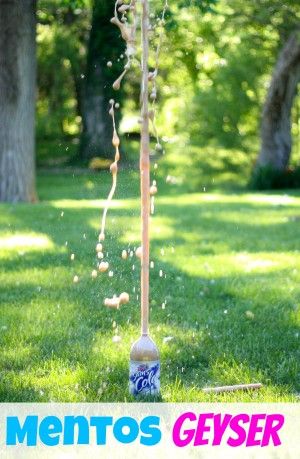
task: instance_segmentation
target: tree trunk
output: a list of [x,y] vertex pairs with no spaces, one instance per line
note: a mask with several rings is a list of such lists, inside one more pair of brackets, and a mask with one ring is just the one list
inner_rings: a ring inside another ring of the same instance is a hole
[[35,184],[35,98],[36,80],[36,57],[35,42],[36,20],[35,16],[36,6],[35,0],[0,0],[0,200],[9,202],[28,201],[32,202],[36,199]]
[[262,115],[261,140],[261,151],[257,163],[257,167],[269,166],[273,169],[284,171],[289,163],[292,145],[291,128],[291,113],[293,102],[297,89],[297,85],[300,80],[300,31],[294,31],[290,36],[286,44],[280,54],[275,68]]
[[[109,104],[109,100],[117,97],[119,102],[122,97],[122,89],[116,93],[112,88],[113,81],[118,78],[122,70],[124,61],[120,56],[125,51],[123,42],[120,37],[118,29],[109,22],[113,16],[114,2],[111,0],[94,0],[92,24],[88,46],[87,65],[85,79],[85,83],[83,89],[83,97],[81,106],[83,130],[81,138],[81,147],[80,149],[81,157],[87,159],[95,156],[99,156],[107,158],[113,158],[114,152],[111,144],[112,132],[111,118],[108,114]],[[107,66],[108,61],[113,63],[112,67]]]

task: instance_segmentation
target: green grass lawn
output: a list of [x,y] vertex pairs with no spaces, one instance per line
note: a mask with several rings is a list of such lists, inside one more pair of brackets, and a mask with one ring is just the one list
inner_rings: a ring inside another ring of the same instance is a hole
[[[152,220],[152,256],[154,267],[151,271],[151,333],[160,349],[162,367],[161,388],[163,401],[297,401],[300,388],[299,364],[300,360],[300,241],[299,237],[300,196],[296,194],[252,194],[241,192],[188,193],[184,188],[159,183],[160,192],[156,204],[156,213]],[[127,391],[130,344],[139,336],[139,267],[136,259],[121,260],[122,249],[137,246],[139,239],[139,222],[138,177],[135,173],[123,172],[114,206],[109,214],[107,240],[105,246],[114,276],[103,274],[93,281],[90,274],[96,263],[95,249],[103,200],[109,188],[110,178],[107,173],[96,175],[40,175],[38,179],[40,202],[35,205],[1,205],[0,222],[0,298],[1,304],[0,327],[0,401],[65,401],[130,401]],[[203,386],[258,382],[265,384],[260,392],[219,396],[203,395]],[[131,302],[118,311],[107,310],[103,305],[104,298],[123,291],[130,292]],[[118,344],[112,340],[115,334],[122,338]],[[78,284],[72,283],[75,274],[81,279]],[[73,252],[76,260],[69,259]]]

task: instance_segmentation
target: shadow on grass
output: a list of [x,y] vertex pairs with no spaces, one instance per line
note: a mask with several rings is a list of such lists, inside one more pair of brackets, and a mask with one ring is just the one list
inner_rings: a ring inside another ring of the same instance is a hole
[[[160,348],[162,361],[162,387],[172,387],[178,380],[187,392],[192,388],[198,390],[207,385],[243,383],[259,379],[266,384],[285,387],[292,393],[299,390],[299,346],[296,337],[299,333],[299,327],[294,319],[295,305],[292,299],[278,299],[275,303],[254,300],[233,290],[231,276],[220,278],[213,284],[187,275],[164,262],[163,269],[169,274],[165,287],[159,282],[153,282],[151,296],[152,334]],[[127,306],[117,312],[107,310],[100,305],[106,289],[105,285],[101,287],[100,294],[90,285],[71,287],[53,285],[37,295],[34,283],[19,286],[6,291],[5,297],[10,311],[4,304],[1,308],[2,322],[8,323],[8,331],[2,334],[1,340],[4,351],[15,347],[13,357],[4,354],[1,358],[1,369],[0,396],[2,401],[43,401],[47,400],[106,401],[127,401],[128,359],[131,339],[138,336],[139,311],[138,304]],[[251,285],[249,295],[257,289],[257,275],[246,274],[238,277],[239,289]],[[112,343],[112,321],[116,323],[124,340],[121,345]],[[267,285],[276,297],[276,286],[272,286],[272,274],[260,275],[261,285]],[[160,306],[162,295],[168,295],[166,310],[162,310]],[[32,350],[23,357],[18,355],[27,345]],[[244,313],[250,308],[253,313],[253,319],[248,319]],[[172,339],[168,344],[164,344],[164,337],[171,335]],[[206,284],[205,296],[199,296],[199,286],[201,291]],[[74,379],[65,376],[66,370],[75,375]],[[264,295],[269,295],[267,286]],[[60,390],[65,385],[66,393]],[[56,308],[60,300],[60,309]],[[279,276],[286,275],[280,271]]]
[[[31,207],[21,206],[13,210],[14,221],[12,231],[31,231],[46,234],[55,245],[55,249],[43,252],[29,251],[20,257],[16,251],[10,258],[1,259],[1,267],[6,274],[6,283],[1,285],[1,346],[4,351],[1,360],[0,401],[44,401],[51,400],[74,401],[117,401],[132,400],[127,396],[128,358],[131,340],[138,337],[139,310],[137,298],[129,305],[118,311],[109,311],[101,306],[104,296],[121,288],[131,292],[138,282],[138,272],[129,272],[129,264],[117,268],[114,278],[101,277],[101,282],[94,283],[89,277],[94,250],[96,234],[90,223],[99,213],[93,209],[68,209],[66,218],[59,219],[57,208],[44,204]],[[162,360],[162,387],[172,391],[178,384],[187,402],[191,387],[200,400],[200,388],[206,385],[250,382],[259,378],[266,384],[284,388],[289,394],[299,390],[299,326],[296,319],[297,289],[285,296],[282,281],[290,276],[290,268],[261,273],[243,273],[217,277],[192,275],[158,256],[153,258],[155,265],[152,275],[151,296],[152,334],[160,348]],[[154,253],[158,253],[160,248],[172,245],[185,248],[187,256],[201,257],[212,254],[225,253],[241,250],[245,252],[294,251],[298,248],[297,222],[251,224],[251,216],[258,218],[257,212],[269,210],[275,220],[283,211],[295,213],[295,205],[276,209],[272,206],[257,207],[253,204],[203,202],[198,204],[178,204],[159,204],[159,213],[167,217],[175,236],[172,240],[159,236],[153,240]],[[64,243],[67,238],[69,251],[75,246],[77,265],[71,265]],[[119,222],[128,217],[128,211],[119,208],[112,211]],[[230,221],[232,213],[249,215],[249,221]],[[83,273],[83,282],[73,286],[72,277],[77,270]],[[111,247],[111,260],[118,260],[121,245]],[[119,344],[111,343],[115,327],[124,340]],[[112,235],[117,238],[123,238],[124,222]],[[85,232],[86,238],[79,241],[78,228]],[[166,279],[159,277],[159,269],[168,274]],[[131,209],[130,214],[137,218],[138,209]],[[165,310],[161,306],[163,298],[167,298]]]
[[[165,239],[158,234],[153,234],[153,243],[178,246],[186,243],[191,235],[193,239],[192,255],[218,254],[232,252],[290,252],[300,250],[298,232],[300,213],[300,208],[295,204],[280,206],[269,204],[242,203],[201,201],[197,202],[175,202],[171,205],[158,202],[156,207],[157,213],[167,219],[167,223],[172,231],[172,238]],[[100,213],[98,209],[80,207],[80,200],[77,208],[66,208],[64,218],[60,218],[61,209],[45,204],[34,206],[22,206],[17,209],[13,206],[7,215],[7,219],[13,219],[15,223],[7,229],[15,232],[33,231],[45,234],[61,249],[67,240],[69,248],[76,245],[76,249],[80,250],[83,246],[90,251],[97,235],[96,231],[91,227],[90,220],[100,221]],[[109,212],[108,222],[112,236],[111,240],[115,239],[115,235],[120,236],[120,232],[133,227],[130,221],[134,217],[134,227],[138,228],[139,209],[134,206],[126,208],[114,208]],[[121,223],[120,230],[111,227],[112,219],[115,227]],[[54,255],[49,254],[49,262]],[[6,223],[2,215],[4,228]]]
[[[111,174],[107,171],[103,171],[98,173],[76,174],[77,173],[54,175],[48,172],[38,174],[38,196],[41,201],[68,199],[81,199],[88,200],[103,199],[108,195],[111,185]],[[130,171],[121,171],[118,175],[118,187],[116,191],[116,198],[135,198],[139,196],[138,167],[137,170]],[[55,186],[52,185],[55,181]]]

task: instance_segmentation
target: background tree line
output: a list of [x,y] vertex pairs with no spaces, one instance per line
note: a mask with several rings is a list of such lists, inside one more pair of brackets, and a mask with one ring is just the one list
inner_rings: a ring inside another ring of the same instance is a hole
[[[300,4],[291,0],[249,0],[189,1],[171,2],[166,25],[167,38],[161,60],[159,100],[160,110],[158,123],[165,141],[172,139],[185,146],[185,151],[210,146],[217,150],[220,146],[230,152],[238,150],[256,159],[251,181],[257,187],[284,185],[298,185],[298,168],[290,169],[293,160],[296,165],[300,147],[299,102],[297,91],[300,78]],[[116,97],[111,87],[122,67],[124,47],[116,28],[110,24],[114,6],[112,0],[0,0],[0,199],[10,201],[35,200],[35,135],[37,142],[37,161],[40,165],[76,163],[87,165],[92,157],[110,158],[113,152],[110,144],[111,128],[107,110],[109,98]],[[133,71],[118,98],[123,107],[119,115],[122,130],[131,139],[138,130],[137,113],[138,75]],[[158,16],[162,8],[162,1],[155,0],[155,7]],[[107,61],[112,61],[113,67],[107,67]]]

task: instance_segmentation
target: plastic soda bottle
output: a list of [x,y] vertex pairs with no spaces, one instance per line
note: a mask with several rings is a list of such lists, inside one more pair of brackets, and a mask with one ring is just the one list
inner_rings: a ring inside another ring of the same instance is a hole
[[157,396],[160,392],[160,365],[159,352],[157,347],[149,335],[142,335],[132,346],[130,354],[129,387],[130,393],[135,396]]

